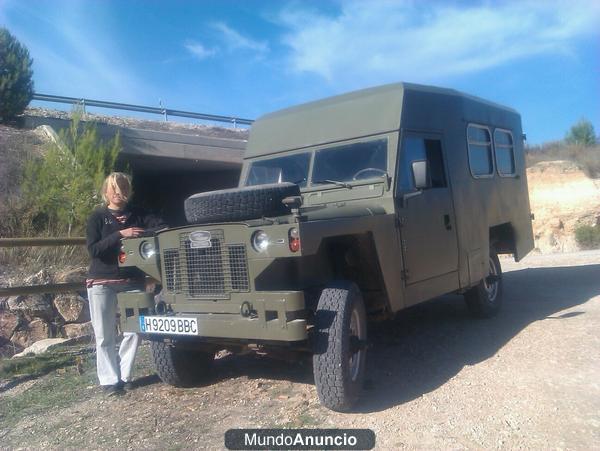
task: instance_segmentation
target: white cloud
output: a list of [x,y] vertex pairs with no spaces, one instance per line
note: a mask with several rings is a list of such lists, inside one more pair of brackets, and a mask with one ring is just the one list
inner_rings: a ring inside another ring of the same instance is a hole
[[190,41],[185,44],[185,48],[196,58],[202,60],[213,56],[217,53],[217,49],[213,48],[209,49],[200,43],[192,41]]
[[297,7],[285,9],[280,15],[280,22],[289,29],[283,41],[291,50],[288,63],[293,71],[315,73],[331,81],[350,79],[365,82],[384,79],[397,80],[432,81],[453,75],[484,70],[519,58],[548,53],[569,53],[574,40],[584,35],[599,32],[600,2],[593,0],[518,1],[464,5],[403,0],[362,1],[353,0],[340,2],[340,14],[329,16],[307,11]]
[[225,45],[229,51],[244,50],[248,50],[256,53],[260,55],[266,54],[269,50],[268,44],[264,41],[258,41],[242,35],[242,34],[222,22],[217,22],[211,26],[220,33]]

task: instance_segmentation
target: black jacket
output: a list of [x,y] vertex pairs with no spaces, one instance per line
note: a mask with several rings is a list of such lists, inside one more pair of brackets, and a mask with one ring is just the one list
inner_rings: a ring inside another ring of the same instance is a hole
[[120,224],[107,207],[100,207],[93,212],[87,222],[87,231],[86,235],[88,252],[91,258],[91,262],[88,272],[88,279],[112,279],[143,278],[143,273],[136,268],[118,268],[118,257],[121,246],[121,236],[119,231],[131,227],[139,227],[145,229],[145,234],[152,235],[153,232],[167,226],[160,219],[153,215],[148,214],[138,209],[127,210],[131,213],[124,224]]

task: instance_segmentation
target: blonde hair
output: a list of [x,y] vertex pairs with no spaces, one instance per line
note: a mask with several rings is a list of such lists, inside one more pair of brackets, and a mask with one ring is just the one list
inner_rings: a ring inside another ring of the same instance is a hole
[[101,191],[102,199],[107,206],[110,202],[107,196],[107,190],[109,186],[117,193],[126,201],[127,203],[132,194],[132,186],[131,177],[127,174],[120,172],[113,172],[107,176],[103,183]]

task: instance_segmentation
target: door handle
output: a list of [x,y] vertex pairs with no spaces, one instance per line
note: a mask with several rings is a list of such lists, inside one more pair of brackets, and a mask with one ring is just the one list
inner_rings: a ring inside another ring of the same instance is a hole
[[447,231],[452,229],[451,221],[450,220],[450,216],[447,214],[445,214],[444,217],[444,225]]

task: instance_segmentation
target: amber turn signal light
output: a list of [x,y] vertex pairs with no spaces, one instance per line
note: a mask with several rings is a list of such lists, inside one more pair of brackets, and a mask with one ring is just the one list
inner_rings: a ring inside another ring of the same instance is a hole
[[301,246],[299,234],[297,228],[292,228],[289,232],[289,247],[290,251],[294,252],[298,252],[300,249],[300,244]]

